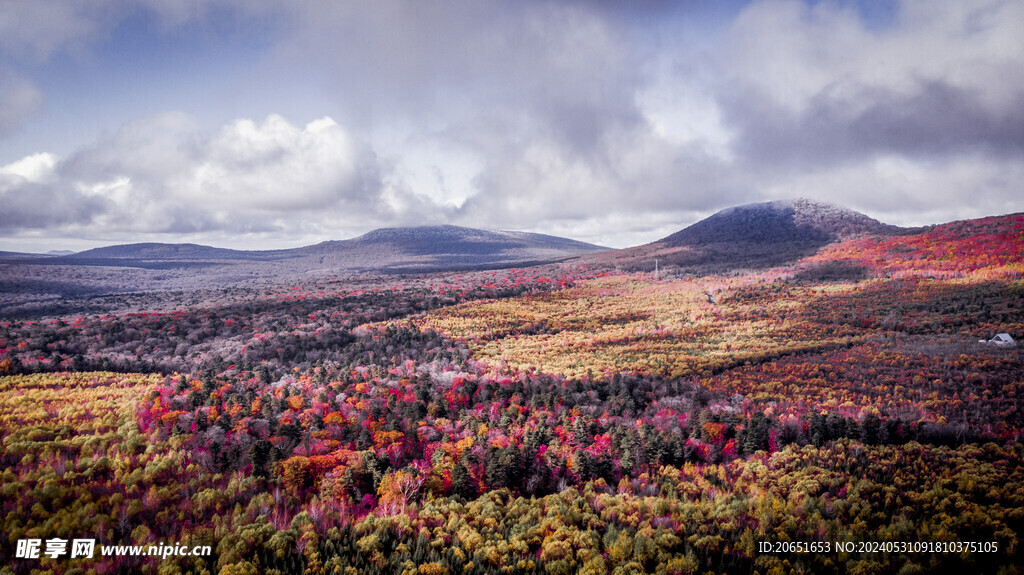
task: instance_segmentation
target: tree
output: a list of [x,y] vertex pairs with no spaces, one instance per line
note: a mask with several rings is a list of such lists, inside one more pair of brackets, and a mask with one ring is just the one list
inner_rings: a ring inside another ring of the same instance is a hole
[[270,459],[273,446],[268,440],[258,440],[251,445],[248,451],[248,455],[252,466],[252,475],[259,477],[268,477],[268,463]]
[[460,459],[453,469],[451,475],[452,493],[467,500],[474,500],[478,495],[478,488],[476,483],[465,464],[464,460]]
[[769,438],[768,421],[762,412],[755,411],[751,417],[749,427],[747,430],[743,446],[743,451],[748,454],[753,453],[759,450],[767,449],[768,440]]

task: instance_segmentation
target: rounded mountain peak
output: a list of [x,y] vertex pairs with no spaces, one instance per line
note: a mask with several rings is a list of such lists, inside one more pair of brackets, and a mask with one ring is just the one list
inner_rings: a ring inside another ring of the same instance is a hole
[[824,243],[859,235],[890,232],[895,229],[863,214],[846,208],[802,198],[748,204],[724,209],[662,240],[669,245],[687,245],[692,246],[731,242],[748,243],[809,242]]

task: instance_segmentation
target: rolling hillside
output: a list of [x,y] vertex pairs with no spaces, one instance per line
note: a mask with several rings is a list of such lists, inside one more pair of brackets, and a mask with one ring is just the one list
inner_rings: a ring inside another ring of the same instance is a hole
[[349,240],[329,241],[310,246],[286,250],[244,251],[189,244],[139,243],[96,248],[50,261],[67,265],[98,265],[163,269],[170,267],[187,267],[215,262],[290,262],[289,270],[300,272],[326,268],[340,270],[383,271],[405,270],[426,271],[483,267],[495,267],[552,261],[605,249],[600,247],[560,237],[520,232],[492,231],[447,225],[379,229]]
[[393,274],[509,268],[562,261],[582,254],[599,252],[606,248],[553,236],[521,232],[490,231],[454,226],[423,226],[419,227],[379,229],[353,239],[327,242],[293,249],[258,251],[233,250],[193,244],[141,243],[103,247],[60,257],[31,254],[0,254],[0,313],[13,313],[13,309],[46,307],[73,298],[140,292],[173,291],[263,285],[306,278],[338,278]]
[[616,267],[628,270],[648,270],[654,268],[656,258],[661,269],[672,268],[687,274],[729,273],[734,271],[767,269],[794,262],[814,254],[823,247],[838,241],[868,236],[892,236],[915,231],[882,223],[856,211],[803,199],[742,205],[728,208],[655,242],[597,257],[596,261],[613,262]]

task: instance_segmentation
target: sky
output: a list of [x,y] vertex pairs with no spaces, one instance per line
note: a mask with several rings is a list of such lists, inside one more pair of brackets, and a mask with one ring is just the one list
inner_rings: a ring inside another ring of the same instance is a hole
[[548,233],[615,248],[656,241],[727,206],[801,197],[858,210],[889,224],[920,225],[1024,211],[1024,1],[924,0],[587,1],[257,0],[5,0],[0,3],[0,250],[40,252],[136,242],[187,242],[241,249],[285,248],[353,237],[379,227],[446,224]]

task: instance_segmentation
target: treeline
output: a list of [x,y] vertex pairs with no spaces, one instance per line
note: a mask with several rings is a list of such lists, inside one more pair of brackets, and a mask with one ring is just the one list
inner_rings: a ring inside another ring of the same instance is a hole
[[[727,462],[763,451],[775,452],[789,445],[822,445],[845,438],[871,445],[921,443],[953,446],[995,437],[979,427],[887,417],[870,413],[858,418],[810,410],[801,417],[776,417],[771,410],[742,398],[711,391],[698,382],[623,374],[589,380],[573,380],[536,373],[503,374],[467,358],[466,349],[431,332],[391,326],[361,337],[347,347],[353,362],[342,366],[327,363],[272,383],[266,370],[207,373],[199,379],[175,376],[153,390],[139,407],[140,427],[160,441],[177,436],[194,460],[213,473],[240,471],[281,481],[294,492],[338,498],[354,508],[367,504],[366,495],[377,496],[386,477],[403,471],[414,480],[414,497],[457,496],[469,499],[493,489],[506,488],[518,496],[545,496],[594,479],[613,484],[665,466]],[[404,349],[404,362],[390,363]]]

